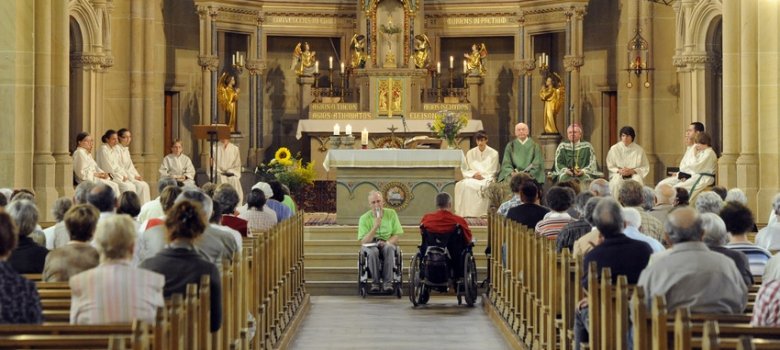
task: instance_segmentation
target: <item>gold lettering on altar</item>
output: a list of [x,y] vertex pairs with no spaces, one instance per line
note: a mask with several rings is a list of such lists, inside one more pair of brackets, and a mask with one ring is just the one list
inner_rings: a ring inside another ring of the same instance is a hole
[[369,112],[311,112],[309,119],[320,120],[369,120],[374,119],[373,115]]
[[358,112],[358,103],[312,103],[310,107],[312,111],[349,111]]
[[352,25],[354,20],[349,18],[323,17],[299,17],[277,16],[266,16],[266,22],[272,24],[310,24],[333,25],[339,24],[340,25]]
[[460,17],[450,18],[446,18],[446,24],[449,25],[497,25],[509,23],[507,17],[465,17],[467,18]]
[[438,111],[442,110],[457,111],[470,111],[471,107],[470,104],[463,104],[457,103],[459,104],[443,103],[427,103],[422,106],[425,111]]

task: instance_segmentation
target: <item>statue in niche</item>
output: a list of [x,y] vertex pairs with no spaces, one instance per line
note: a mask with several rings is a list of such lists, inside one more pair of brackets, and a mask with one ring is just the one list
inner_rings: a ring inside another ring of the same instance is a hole
[[227,123],[232,133],[236,133],[236,121],[237,105],[240,89],[235,87],[236,83],[235,77],[230,75],[226,72],[223,72],[218,82],[217,91],[217,101],[220,106],[225,112]]
[[352,52],[351,67],[354,68],[365,68],[365,65],[368,59],[365,48],[366,43],[366,39],[365,35],[359,34],[355,34],[352,38],[350,44],[351,54]]
[[316,52],[311,50],[308,42],[303,42],[303,49],[300,42],[294,48],[291,68],[295,71],[298,76],[311,76],[315,70]]
[[474,43],[471,48],[471,53],[464,53],[464,57],[466,58],[466,64],[469,77],[470,76],[483,76],[486,72],[486,63],[487,51],[486,47],[484,43],[478,44]]
[[392,44],[395,40],[395,36],[401,32],[401,28],[393,24],[392,18],[388,18],[388,22],[387,25],[381,23],[380,28],[382,33],[385,41],[387,45],[385,53],[384,67],[396,67],[396,60]]
[[[553,72],[553,76],[547,77],[545,85],[540,92],[540,97],[544,104],[544,134],[559,134],[556,124],[556,118],[565,100],[565,87],[561,78],[558,74]],[[558,83],[556,87],[553,77],[557,78]]]
[[426,68],[428,65],[428,58],[431,50],[430,46],[430,42],[428,38],[425,34],[417,34],[414,39],[414,50],[413,57],[414,63],[416,68]]

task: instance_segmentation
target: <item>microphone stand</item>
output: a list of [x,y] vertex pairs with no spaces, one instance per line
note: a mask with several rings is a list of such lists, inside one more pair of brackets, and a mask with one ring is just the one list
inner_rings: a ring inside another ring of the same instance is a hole
[[403,129],[404,134],[403,137],[402,149],[405,149],[406,135],[408,131],[407,123],[406,122],[405,115],[402,113],[400,117],[401,117]]

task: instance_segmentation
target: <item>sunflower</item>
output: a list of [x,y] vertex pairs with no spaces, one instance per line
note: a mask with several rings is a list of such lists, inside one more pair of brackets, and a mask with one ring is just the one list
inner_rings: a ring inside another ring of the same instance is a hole
[[289,149],[285,147],[280,147],[275,154],[275,160],[280,164],[284,166],[291,165],[292,163],[292,155]]

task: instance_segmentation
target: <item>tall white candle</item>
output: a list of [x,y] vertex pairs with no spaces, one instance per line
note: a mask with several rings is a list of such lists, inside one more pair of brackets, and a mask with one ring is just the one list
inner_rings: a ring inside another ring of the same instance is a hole
[[232,56],[232,65],[235,65],[236,61],[236,58],[234,53]]
[[333,58],[331,55],[329,58],[329,69],[333,69]]
[[450,63],[449,67],[451,70],[454,66],[454,56],[450,56],[449,59],[450,60],[449,63]]
[[347,124],[345,128],[345,134],[348,136],[352,134],[352,126],[349,124]]
[[340,70],[341,74],[344,74],[345,70],[345,64],[343,61],[340,66]]
[[467,61],[465,60],[463,60],[463,73],[466,74],[467,72]]
[[338,136],[340,133],[340,125],[337,123],[336,123],[333,128],[333,135],[334,135]]
[[361,144],[363,145],[367,145],[368,143],[368,138],[369,134],[368,133],[367,128],[364,128],[361,133]]
[[441,74],[441,63],[439,62],[437,62],[437,74]]
[[319,73],[319,61],[316,61],[315,64],[315,73]]

